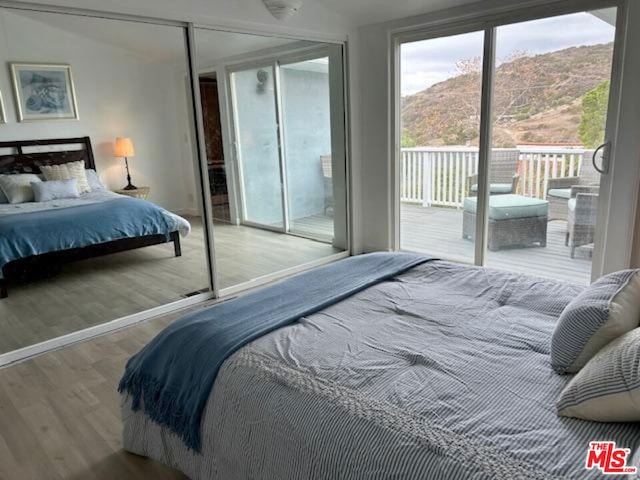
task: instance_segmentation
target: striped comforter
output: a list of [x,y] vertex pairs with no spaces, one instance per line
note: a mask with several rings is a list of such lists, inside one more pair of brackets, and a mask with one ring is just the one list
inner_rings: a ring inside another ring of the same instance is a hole
[[374,478],[431,479],[540,478],[601,479],[599,472],[583,469],[589,441],[615,440],[618,446],[630,448],[636,464],[640,463],[640,424],[602,424],[558,417],[554,401],[571,376],[559,376],[550,369],[550,339],[557,319],[565,305],[583,289],[579,286],[436,261],[421,266],[250,343],[226,360],[217,377],[202,420],[202,454],[191,453],[177,436],[153,423],[142,413],[133,413],[123,397],[124,441],[126,450],[159,460],[180,470],[193,479],[349,479]]

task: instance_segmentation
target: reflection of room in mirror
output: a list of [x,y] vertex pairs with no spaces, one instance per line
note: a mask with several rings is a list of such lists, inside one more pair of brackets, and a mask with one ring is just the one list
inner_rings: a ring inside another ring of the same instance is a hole
[[[175,302],[209,289],[206,246],[199,206],[193,194],[195,155],[180,148],[189,129],[187,117],[175,115],[181,108],[187,111],[184,79],[187,70],[184,36],[180,28],[65,15],[2,9],[0,13],[0,36],[13,39],[2,47],[0,60],[13,68],[0,72],[7,122],[0,131],[0,267],[0,319],[0,354]],[[135,146],[135,158],[128,152],[128,170],[139,188],[136,195],[114,193],[127,184],[127,169],[114,141],[117,136],[128,137]],[[8,101],[10,91],[3,87],[13,84],[14,102]]]
[[[314,42],[197,29],[194,40],[202,104],[193,112],[184,31],[177,27],[30,11],[0,9],[0,35],[13,41],[0,54],[12,66],[0,74],[5,109],[0,137],[0,227],[0,303],[0,354],[120,319],[146,315],[150,309],[196,301],[213,287],[209,265],[215,264],[217,291],[265,282],[273,276],[328,260],[347,249],[344,126],[342,47]],[[206,158],[201,159],[196,139],[195,114],[201,114]],[[215,255],[209,259],[208,235],[214,239]],[[28,228],[30,218],[37,218],[37,228]],[[12,248],[22,242],[32,248]],[[202,188],[210,194],[203,202]]]

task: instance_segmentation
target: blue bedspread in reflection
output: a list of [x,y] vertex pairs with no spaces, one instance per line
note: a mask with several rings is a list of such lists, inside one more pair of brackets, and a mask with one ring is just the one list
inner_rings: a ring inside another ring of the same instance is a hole
[[2,269],[7,263],[20,259],[41,254],[88,246],[125,238],[162,234],[168,235],[179,229],[178,221],[169,212],[154,204],[143,200],[127,197],[108,200],[103,202],[57,209],[30,212],[17,215],[0,216],[0,278],[2,278]]

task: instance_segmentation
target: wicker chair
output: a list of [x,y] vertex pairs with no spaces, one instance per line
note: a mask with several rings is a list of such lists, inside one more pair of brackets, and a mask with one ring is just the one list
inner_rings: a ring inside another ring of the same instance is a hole
[[584,151],[579,176],[561,178],[549,179],[547,185],[547,201],[549,201],[549,221],[554,220],[568,220],[568,203],[571,198],[575,198],[575,194],[572,194],[572,187],[577,186],[598,186],[600,182],[600,176],[593,166],[592,161],[593,151]]
[[[490,195],[511,194],[515,194],[519,180],[518,169],[518,165],[520,154],[520,150],[514,149],[512,150],[492,150],[490,164]],[[467,190],[469,198],[477,196],[478,174],[474,174],[467,177]]]
[[598,200],[598,186],[575,186],[570,189],[572,197],[568,203],[568,226],[565,244],[571,247],[570,257],[575,258],[575,252],[576,248],[594,243],[597,218]]

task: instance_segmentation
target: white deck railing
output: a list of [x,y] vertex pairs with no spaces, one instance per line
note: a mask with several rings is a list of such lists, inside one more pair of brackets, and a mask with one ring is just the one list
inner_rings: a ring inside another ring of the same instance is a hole
[[[478,172],[478,147],[423,147],[402,149],[401,162],[401,201],[407,203],[453,207],[462,208],[464,197],[468,195],[468,177]],[[548,179],[579,175],[584,148],[532,147],[518,147],[520,154],[518,168],[519,180],[517,194],[546,199]]]

